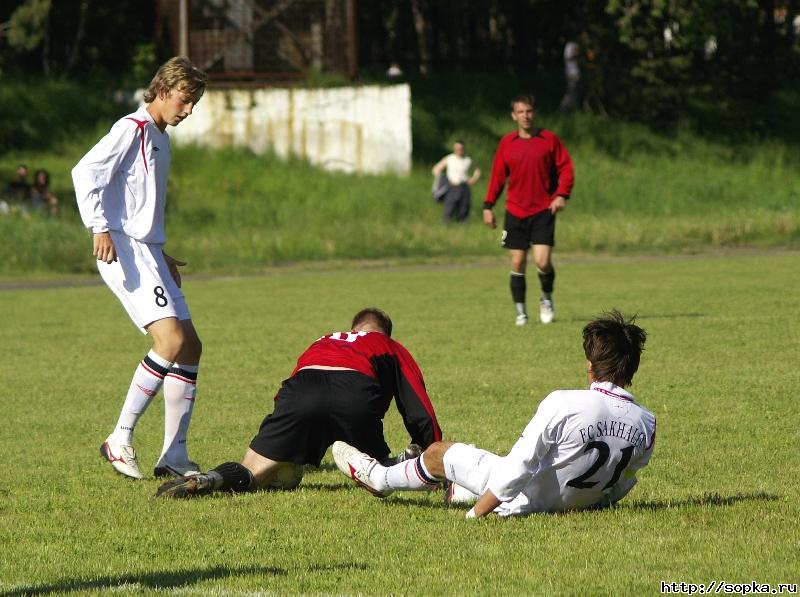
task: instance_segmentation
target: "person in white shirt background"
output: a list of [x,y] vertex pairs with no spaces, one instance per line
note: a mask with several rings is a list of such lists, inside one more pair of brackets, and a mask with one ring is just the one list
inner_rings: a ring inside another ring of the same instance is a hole
[[206,89],[206,75],[184,57],[174,57],[161,66],[144,94],[145,106],[117,121],[106,135],[73,167],[72,174],[78,207],[83,223],[93,234],[93,251],[101,277],[118,298],[137,327],[152,338],[152,348],[136,368],[115,429],[101,445],[100,453],[121,474],[134,479],[144,479],[132,443],[136,424],[162,386],[165,405],[165,428],[163,449],[153,471],[156,476],[182,475],[200,471],[198,465],[188,458],[186,439],[195,399],[197,376],[202,347],[182,292],[178,267],[186,264],[164,253],[164,218],[167,183],[171,155],[167,125],[176,126],[191,114]]
[[470,213],[471,201],[470,187],[478,181],[481,175],[480,169],[476,167],[470,176],[470,171],[473,167],[473,161],[466,153],[465,145],[462,140],[453,143],[453,152],[441,159],[432,169],[433,176],[438,177],[444,172],[447,178],[448,188],[443,200],[443,221],[448,222],[466,222]]
[[581,66],[580,68],[581,49],[578,43],[574,40],[570,40],[565,43],[563,54],[566,90],[558,109],[563,112],[577,109],[580,105]]
[[333,456],[338,468],[359,485],[379,497],[386,497],[395,490],[422,490],[434,488],[445,480],[449,481],[447,499],[449,503],[477,501],[467,513],[467,518],[481,517],[493,512],[503,516],[604,507],[621,500],[636,484],[636,472],[648,464],[654,448],[656,429],[656,416],[636,402],[634,396],[624,388],[630,385],[639,365],[647,332],[617,311],[611,311],[586,325],[582,331],[589,390],[556,390],[545,398],[509,453],[504,457],[463,443],[437,442],[428,447],[420,457],[389,467],[382,466],[374,459],[343,442],[333,443]]

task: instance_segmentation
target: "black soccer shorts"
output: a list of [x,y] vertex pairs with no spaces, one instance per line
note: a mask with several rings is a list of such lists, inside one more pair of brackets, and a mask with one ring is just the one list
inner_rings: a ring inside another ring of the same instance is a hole
[[382,419],[386,411],[387,401],[377,380],[355,371],[304,369],[283,382],[276,398],[274,411],[263,420],[258,433],[249,445],[252,450],[271,460],[318,466],[333,441],[341,440],[382,461],[391,451],[384,440]]
[[526,218],[518,218],[506,211],[501,243],[504,248],[511,249],[527,250],[533,245],[543,245],[554,246],[556,216],[547,209]]

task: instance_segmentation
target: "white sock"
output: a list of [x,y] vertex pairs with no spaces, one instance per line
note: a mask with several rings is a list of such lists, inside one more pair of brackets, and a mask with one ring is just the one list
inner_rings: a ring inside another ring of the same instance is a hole
[[424,454],[417,458],[403,462],[385,469],[383,481],[387,487],[393,489],[414,490],[429,489],[438,484],[441,480],[432,475],[425,466],[423,461]]
[[133,433],[138,420],[145,411],[161,387],[172,363],[161,357],[151,350],[139,364],[135,371],[115,429],[111,437],[117,444],[128,445],[132,444]]
[[187,445],[186,447],[188,429],[192,414],[196,392],[196,382],[199,366],[182,365],[176,363],[166,376],[164,383],[164,399],[165,409],[164,432],[164,441],[162,451],[162,457],[166,456],[171,461],[177,463],[188,460]]
[[526,315],[526,304],[524,303],[515,303],[515,307],[516,309],[517,315]]

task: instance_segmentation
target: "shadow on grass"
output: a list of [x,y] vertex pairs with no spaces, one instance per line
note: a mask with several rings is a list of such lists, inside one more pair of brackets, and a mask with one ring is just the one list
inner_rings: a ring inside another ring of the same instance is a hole
[[622,502],[623,507],[638,510],[662,510],[695,506],[731,506],[740,502],[757,501],[777,501],[781,499],[779,495],[762,492],[753,492],[751,493],[738,493],[726,496],[715,493],[709,493],[676,500],[666,499],[660,500],[640,501]]
[[298,488],[298,489],[302,488],[308,490],[330,492],[344,490],[348,490],[356,486],[349,482],[337,483],[333,484],[327,483],[309,483],[304,480]]
[[[741,502],[760,501],[780,501],[781,496],[764,492],[753,492],[751,493],[738,493],[731,495],[722,495],[718,493],[708,493],[681,499],[648,500],[648,501],[623,500],[618,505],[610,507],[592,508],[586,510],[557,513],[558,516],[566,516],[591,512],[601,513],[611,509],[623,509],[655,511],[697,506],[706,507],[729,507]],[[397,495],[393,495],[383,502],[388,505],[399,505],[438,510],[447,509],[461,510],[465,511],[469,509],[469,504],[455,505],[451,506],[442,501],[433,502],[426,499],[416,499]]]
[[328,471],[338,472],[338,469],[335,463],[329,462],[322,462],[319,467],[315,467],[309,466],[306,467],[306,472],[330,472]]
[[180,571],[163,571],[139,574],[127,574],[116,576],[107,576],[85,581],[68,579],[51,584],[27,586],[0,592],[0,597],[5,597],[35,595],[46,595],[56,593],[66,593],[79,591],[111,589],[129,585],[140,585],[145,588],[152,589],[173,589],[190,586],[203,581],[250,575],[261,575],[284,576],[288,574],[287,570],[274,567],[254,567],[232,568],[217,566],[206,569],[192,569]]
[[706,313],[676,313],[648,314],[639,314],[637,318],[646,319],[663,319],[672,320],[677,319],[698,318],[707,317],[710,315]]
[[[652,320],[669,320],[692,319],[709,317],[708,313],[687,312],[685,313],[656,313],[652,314],[642,313],[631,313],[631,315],[636,315],[637,321]],[[564,317],[557,316],[557,323],[585,323],[592,320],[597,317],[597,313],[586,313],[588,314]],[[627,317],[630,314],[624,313]]]
[[[0,592],[0,597],[58,594],[82,591],[97,590],[103,591],[124,588],[131,585],[139,585],[143,588],[154,590],[165,590],[186,588],[203,581],[254,575],[265,575],[279,577],[284,577],[295,571],[282,568],[258,566],[235,568],[218,566],[207,569],[193,569],[181,571],[164,571],[140,574],[128,574],[116,576],[107,576],[88,581],[72,580],[67,579],[60,582],[44,585],[25,586]],[[315,564],[298,567],[311,572],[321,572],[366,570],[370,567],[366,563],[352,562],[328,564]]]
[[467,511],[471,506],[471,504],[461,505],[455,505],[451,506],[444,502],[444,493],[436,491],[441,499],[434,501],[430,501],[423,492],[419,492],[420,497],[416,499],[395,494],[382,502],[388,505],[396,505],[409,506],[419,508],[426,508],[436,510],[446,510],[450,509]]

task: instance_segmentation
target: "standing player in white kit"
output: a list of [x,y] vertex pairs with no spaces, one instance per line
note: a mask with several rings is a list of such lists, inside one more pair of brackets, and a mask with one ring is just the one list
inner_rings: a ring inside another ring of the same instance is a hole
[[371,457],[342,442],[333,444],[334,461],[343,473],[377,496],[385,497],[395,490],[431,489],[446,479],[450,482],[448,492],[459,492],[478,499],[466,518],[481,517],[495,511],[499,516],[522,515],[538,512],[556,512],[606,506],[623,498],[636,483],[635,473],[649,462],[653,450],[656,431],[656,416],[635,402],[633,395],[625,390],[637,370],[646,335],[645,331],[613,310],[583,328],[583,345],[588,367],[589,390],[556,390],[545,398],[509,453],[504,457],[462,443],[435,442],[418,458],[385,468]]
[[163,384],[165,407],[165,429],[162,453],[154,469],[155,476],[182,475],[200,471],[198,465],[188,458],[186,438],[195,398],[197,376],[202,347],[180,287],[180,275],[177,268],[186,264],[164,253],[164,217],[168,173],[171,155],[167,125],[176,126],[189,116],[205,90],[206,75],[184,57],[174,57],[160,67],[144,95],[146,106],[116,122],[108,133],[74,167],[72,175],[79,211],[84,224],[93,234],[93,251],[102,278],[119,299],[136,326],[152,337],[153,347],[136,369],[115,429],[101,445],[100,453],[121,474],[136,479],[143,478],[132,443],[134,427]]

